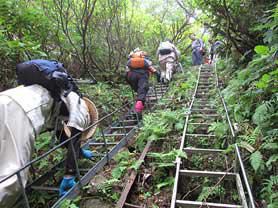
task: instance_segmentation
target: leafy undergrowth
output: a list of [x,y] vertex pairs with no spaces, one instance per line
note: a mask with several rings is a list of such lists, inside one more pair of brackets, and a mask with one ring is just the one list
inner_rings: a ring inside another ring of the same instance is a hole
[[[89,97],[97,106],[100,116],[105,115],[126,103],[127,100],[131,100],[132,94],[130,88],[126,85],[119,85],[118,88],[112,88],[109,84],[103,83],[99,83],[95,85],[91,85],[81,84],[80,88],[83,95]],[[33,167],[36,173],[36,177],[46,172],[52,165],[62,161],[67,152],[67,148],[59,148],[48,156],[40,160],[33,165]],[[52,141],[52,132],[47,132],[42,134],[36,139],[34,148],[34,152],[32,158],[36,158],[49,150],[54,145],[59,144],[59,139],[55,138]],[[32,205],[38,208],[41,207],[45,207],[46,204],[50,203],[53,198],[53,194],[41,194],[38,192],[33,194],[30,200]],[[62,167],[61,170],[56,174],[56,178],[61,178],[64,172]],[[32,175],[31,173],[29,181],[32,181]],[[57,196],[56,192],[54,198],[56,198]],[[48,185],[53,185],[52,183]]]
[[246,163],[249,178],[258,207],[262,207],[262,204],[267,205],[268,208],[278,207],[278,177],[277,172],[278,168],[277,164],[278,158],[278,130],[277,126],[278,114],[278,83],[277,38],[277,27],[272,27],[272,25],[277,25],[278,19],[278,8],[276,5],[272,15],[267,18],[265,23],[257,25],[256,29],[265,31],[265,45],[259,45],[254,48],[255,54],[252,61],[249,62],[247,66],[242,66],[239,71],[238,65],[229,60],[221,61],[218,65],[218,69],[225,79],[230,80],[222,91],[231,113],[232,119],[236,124],[237,136],[237,142],[245,152],[244,156],[248,159]]
[[[109,205],[113,207],[118,200],[132,170],[136,170],[138,174],[131,192],[127,201],[133,204],[141,205],[145,204],[148,207],[168,207],[171,199],[173,180],[174,182],[174,170],[175,166],[174,162],[177,156],[186,157],[186,155],[178,150],[180,140],[184,126],[184,122],[185,114],[187,110],[186,105],[191,100],[190,96],[195,85],[197,71],[189,71],[185,74],[176,74],[173,81],[170,84],[170,89],[166,94],[162,100],[158,103],[154,112],[144,115],[143,120],[143,125],[141,128],[136,140],[133,145],[117,154],[113,161],[101,171],[97,177],[103,178],[102,182],[96,183],[94,178],[81,198],[80,207],[87,207],[85,203],[91,200],[95,201],[95,197],[103,199],[103,205],[108,206],[106,201],[110,201]],[[146,143],[151,140],[152,144],[144,161],[138,159]]]

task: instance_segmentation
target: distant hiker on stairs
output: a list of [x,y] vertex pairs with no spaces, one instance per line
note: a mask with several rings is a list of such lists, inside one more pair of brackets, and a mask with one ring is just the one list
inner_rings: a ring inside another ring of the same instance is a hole
[[191,46],[192,48],[192,62],[193,66],[195,66],[203,64],[203,56],[205,51],[205,47],[204,43],[201,39],[197,39],[194,34],[191,34],[189,38],[192,40]]
[[210,64],[212,64],[214,62],[217,55],[221,50],[221,48],[223,48],[224,43],[222,41],[210,39],[209,42],[211,44],[210,51]]
[[161,75],[161,80],[164,84],[164,82],[168,82],[171,80],[172,76],[172,75],[175,71],[175,67],[177,63],[180,53],[179,51],[172,42],[172,41],[168,39],[167,38],[165,42],[161,42],[157,50],[157,55],[159,60]]
[[149,88],[149,82],[148,84],[149,75],[152,73],[156,73],[158,77],[160,75],[159,74],[156,69],[152,66],[152,62],[147,58],[147,53],[137,48],[137,49],[130,53],[129,58],[129,59],[126,66],[127,70],[126,79],[128,83],[131,87],[137,94],[134,110],[138,115],[140,119],[141,119],[147,93]]

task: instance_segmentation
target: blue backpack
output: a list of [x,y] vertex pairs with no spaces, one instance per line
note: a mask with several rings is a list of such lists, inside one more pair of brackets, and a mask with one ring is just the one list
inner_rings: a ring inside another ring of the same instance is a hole
[[48,60],[38,59],[24,62],[16,65],[16,69],[17,79],[19,84],[22,84],[26,86],[35,84],[39,84],[49,90],[51,94],[54,99],[60,99],[61,90],[69,92],[72,91],[78,92],[78,88],[73,81],[73,80],[67,72],[62,63],[54,60]]

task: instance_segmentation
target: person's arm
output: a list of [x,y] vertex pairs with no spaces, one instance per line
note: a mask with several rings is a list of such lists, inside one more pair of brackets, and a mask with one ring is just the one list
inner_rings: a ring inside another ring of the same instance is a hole
[[200,39],[198,39],[200,44],[200,50],[203,50],[204,48],[204,42]]

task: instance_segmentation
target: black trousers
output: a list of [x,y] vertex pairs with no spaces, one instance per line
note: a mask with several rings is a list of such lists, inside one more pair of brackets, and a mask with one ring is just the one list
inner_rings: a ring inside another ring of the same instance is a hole
[[149,89],[149,85],[148,81],[149,77],[148,71],[144,70],[137,71],[133,70],[134,71],[129,71],[127,74],[127,81],[128,83],[135,92],[137,92],[137,101],[139,100],[143,102],[145,102],[146,96]]
[[[67,154],[65,162],[65,174],[68,175],[75,175],[76,173],[76,168],[74,158],[74,151],[76,155],[77,160],[79,158],[81,150],[80,148],[81,144],[80,137],[81,139],[81,134],[77,136],[71,141],[72,143],[74,148],[73,149],[70,142],[69,142],[65,144],[65,146],[67,149]],[[62,129],[61,131],[57,131],[56,134],[57,137],[60,138],[60,142],[62,142],[68,139],[68,138]],[[74,128],[72,128],[72,136],[76,135],[76,134],[80,133],[80,131]]]

